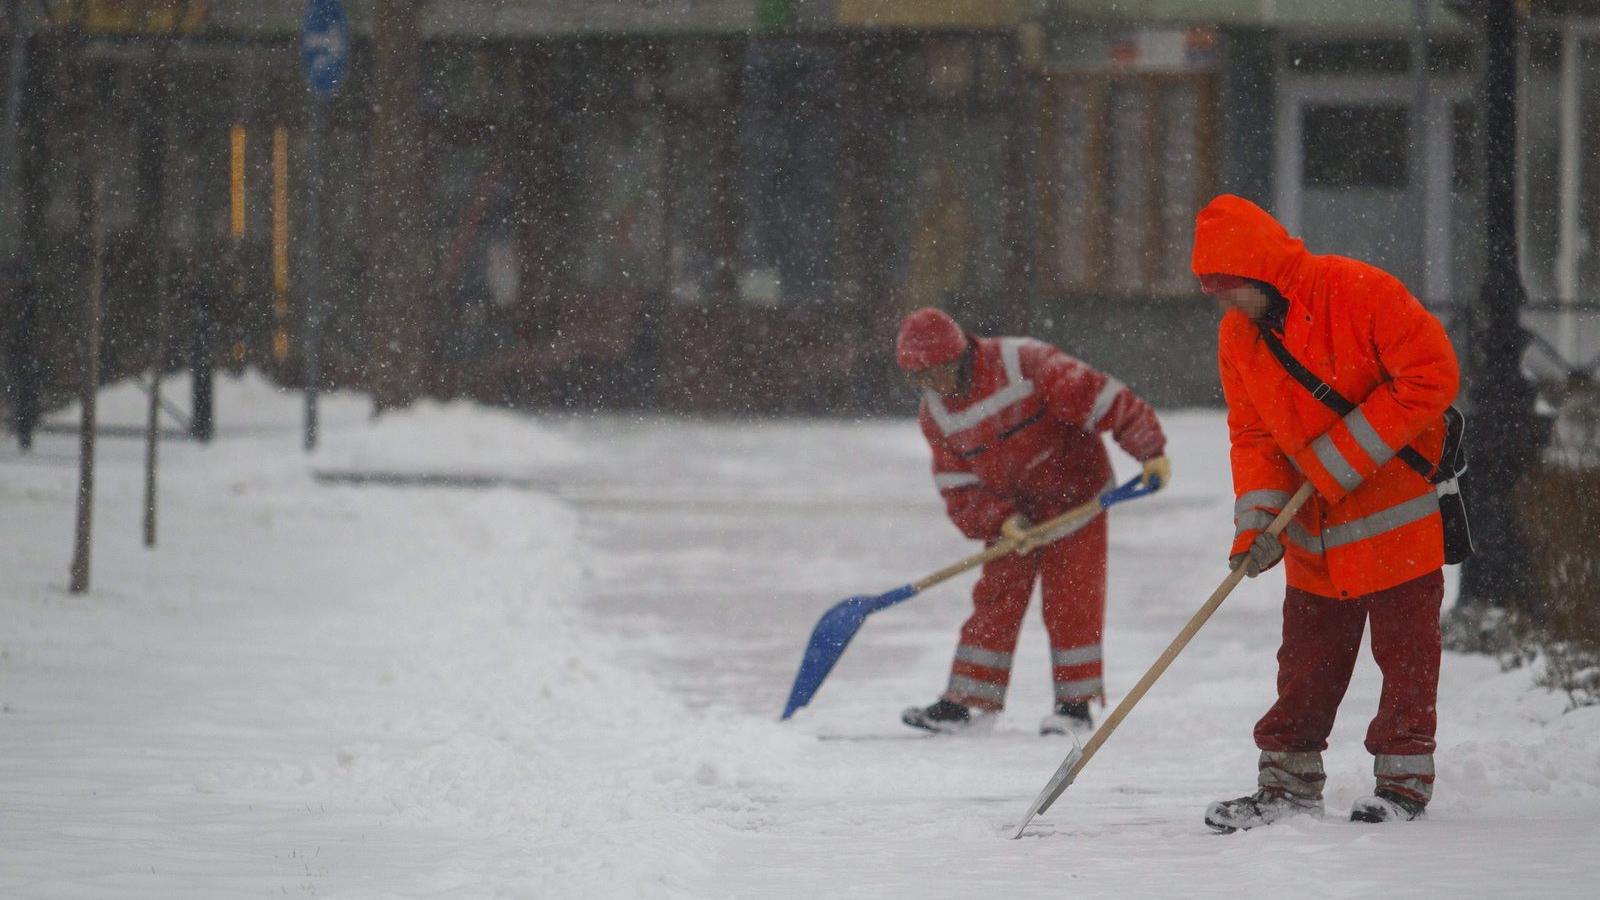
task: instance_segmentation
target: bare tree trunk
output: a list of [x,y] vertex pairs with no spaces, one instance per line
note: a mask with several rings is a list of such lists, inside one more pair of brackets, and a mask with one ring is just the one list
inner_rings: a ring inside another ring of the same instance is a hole
[[376,412],[408,405],[423,393],[434,366],[432,297],[422,282],[427,267],[419,258],[422,252],[420,173],[422,158],[418,115],[420,34],[418,24],[419,0],[375,0],[373,11],[372,144],[374,181],[370,192],[371,274],[367,308],[371,345],[367,374]]
[[148,412],[143,526],[143,545],[150,548],[157,546],[157,496],[159,425],[162,378],[168,346],[167,292],[170,284],[170,266],[166,254],[167,248],[163,245],[156,286],[157,320],[154,358],[152,362]]
[[83,593],[89,590],[96,419],[96,399],[98,388],[101,339],[101,307],[105,242],[103,222],[103,175],[97,158],[92,164],[90,177],[93,182],[89,216],[91,236],[91,262],[85,313],[84,370],[81,390],[80,465],[74,551],[70,576],[71,593]]
[[157,50],[155,80],[144,90],[145,115],[150,122],[145,138],[150,142],[143,150],[147,163],[154,162],[148,189],[152,192],[146,220],[155,223],[149,240],[157,261],[153,288],[156,306],[156,325],[147,416],[145,491],[142,535],[144,546],[154,548],[157,540],[157,501],[158,457],[162,379],[168,354],[168,296],[171,286],[171,249],[169,243],[169,225],[166,214],[172,159],[172,134],[173,130],[171,58],[179,25],[175,23],[171,32],[163,36]]

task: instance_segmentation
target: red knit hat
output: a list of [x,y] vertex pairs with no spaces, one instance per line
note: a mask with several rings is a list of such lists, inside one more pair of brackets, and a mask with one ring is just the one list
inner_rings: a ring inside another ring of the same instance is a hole
[[950,363],[960,358],[967,346],[967,336],[950,316],[937,309],[925,307],[908,315],[902,322],[896,344],[897,361],[900,368],[908,372]]

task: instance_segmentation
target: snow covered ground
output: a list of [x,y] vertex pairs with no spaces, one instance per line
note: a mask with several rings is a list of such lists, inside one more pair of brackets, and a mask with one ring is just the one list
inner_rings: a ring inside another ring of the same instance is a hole
[[[63,430],[42,435],[32,455],[0,448],[0,896],[24,898],[423,897],[1477,897],[1592,897],[1600,868],[1600,708],[1564,714],[1564,700],[1483,658],[1448,655],[1443,669],[1438,794],[1425,823],[1355,826],[1340,815],[1371,783],[1361,737],[1377,699],[1378,673],[1365,655],[1329,752],[1329,818],[1216,837],[1200,823],[1205,803],[1252,789],[1255,757],[1249,730],[1272,696],[1281,575],[1242,586],[1053,808],[1020,842],[1006,839],[1069,745],[1033,732],[1049,701],[1045,644],[1035,616],[1024,631],[1009,710],[991,735],[924,739],[896,723],[902,706],[932,702],[942,687],[970,577],[872,618],[811,706],[785,724],[776,719],[815,617],[844,595],[889,589],[972,551],[942,518],[912,422],[715,422],[646,418],[540,418],[435,404],[373,422],[360,398],[327,397],[322,450],[299,452],[299,400],[250,377],[220,383],[216,443],[163,445],[160,547],[139,546],[142,443],[110,436],[101,442],[92,593],[67,594],[77,438]],[[1107,660],[1112,701],[1119,700],[1220,579],[1231,506],[1217,412],[1169,412],[1175,486],[1114,513]],[[126,384],[105,391],[102,423],[142,423],[143,396]],[[352,482],[354,474],[434,478],[477,486],[386,486]]]

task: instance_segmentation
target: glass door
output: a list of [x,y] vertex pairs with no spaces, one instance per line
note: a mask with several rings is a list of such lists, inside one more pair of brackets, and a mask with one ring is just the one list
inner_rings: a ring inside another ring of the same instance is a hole
[[1420,141],[1413,139],[1413,82],[1407,73],[1392,75],[1286,78],[1280,91],[1274,210],[1290,231],[1303,238],[1312,252],[1349,256],[1378,266],[1400,278],[1415,295],[1432,305],[1451,302],[1472,277],[1473,263],[1461,256],[1463,238],[1475,233],[1465,219],[1477,205],[1462,196],[1463,187],[1474,190],[1469,160],[1456,161],[1463,149],[1470,150],[1473,126],[1466,85],[1456,78],[1431,81]]

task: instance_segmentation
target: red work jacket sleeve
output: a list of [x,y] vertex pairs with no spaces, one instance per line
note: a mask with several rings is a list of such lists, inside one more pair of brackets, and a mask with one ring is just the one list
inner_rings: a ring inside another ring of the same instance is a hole
[[1012,502],[986,488],[968,462],[952,451],[928,416],[924,415],[921,422],[923,431],[932,451],[933,478],[943,500],[950,520],[966,537],[977,540],[990,541],[997,539],[1004,521],[1017,511]]
[[1023,359],[1025,370],[1043,393],[1048,412],[1058,420],[1092,434],[1109,431],[1114,441],[1133,458],[1141,462],[1164,455],[1166,440],[1153,408],[1124,384],[1055,348],[1039,342],[1030,342]]
[[1371,350],[1385,378],[1355,409],[1297,453],[1294,460],[1325,498],[1336,503],[1379,469],[1440,417],[1456,397],[1459,386],[1459,369],[1454,350],[1441,324],[1393,278],[1368,278],[1349,293],[1358,299],[1350,305],[1350,312],[1371,335]]
[[1235,535],[1229,553],[1230,557],[1247,551],[1254,539],[1273,521],[1303,481],[1266,426],[1249,396],[1241,376],[1229,360],[1225,350],[1219,354],[1219,365],[1225,401],[1230,439],[1230,458],[1236,500],[1234,508]]

